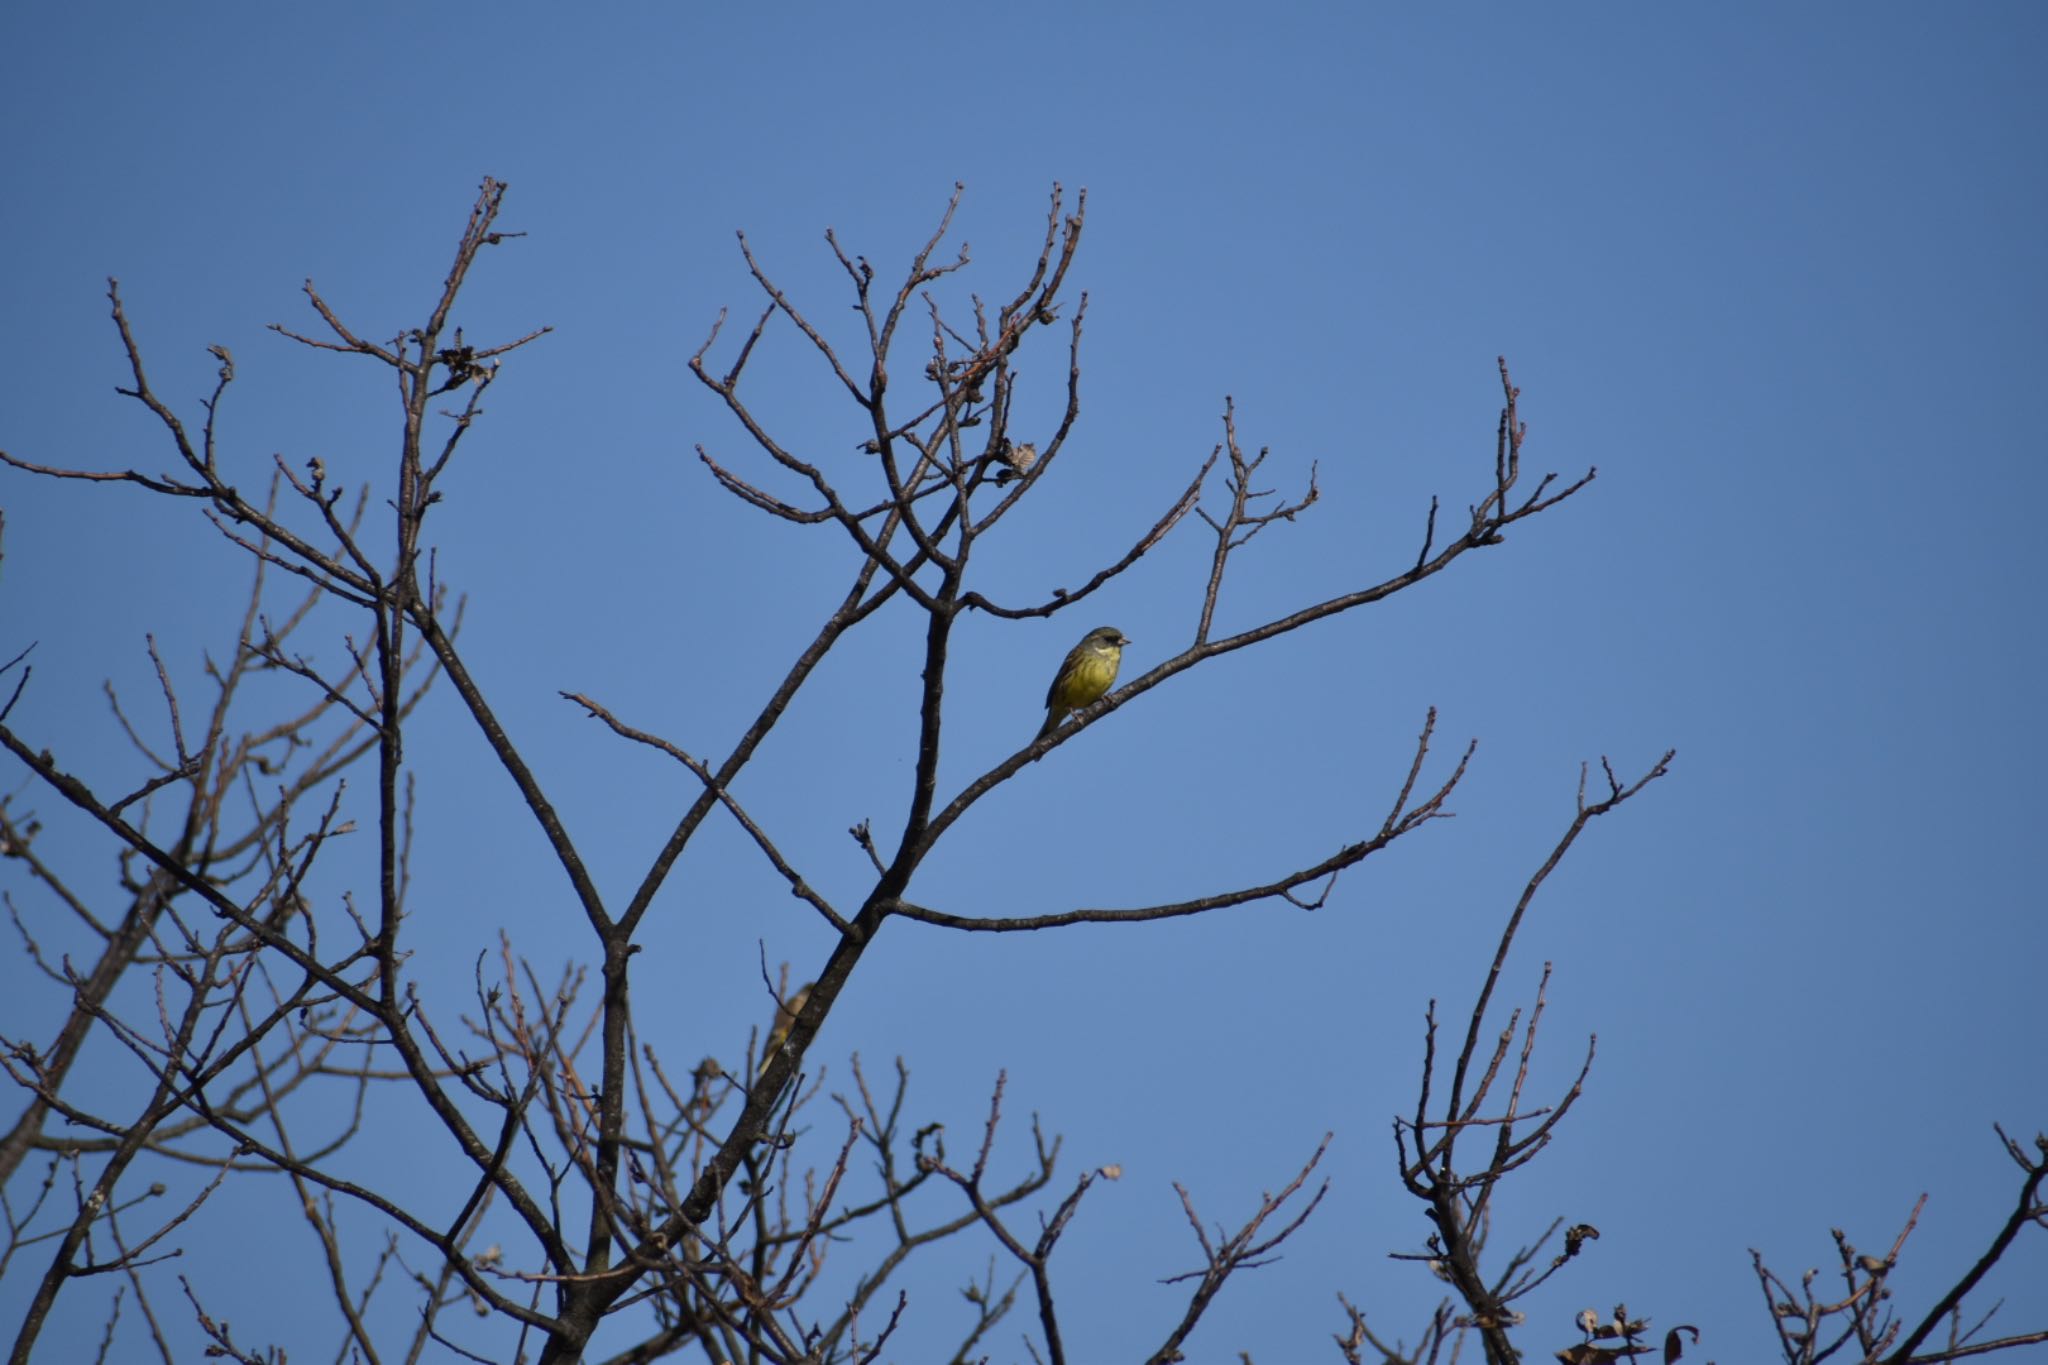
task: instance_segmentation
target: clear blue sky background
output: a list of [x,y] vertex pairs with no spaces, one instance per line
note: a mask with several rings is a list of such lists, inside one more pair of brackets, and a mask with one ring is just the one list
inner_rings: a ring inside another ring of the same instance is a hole
[[[691,786],[555,696],[581,689],[698,752],[722,752],[851,571],[841,538],[769,522],[716,490],[691,446],[750,467],[740,432],[684,370],[720,307],[757,308],[731,234],[742,227],[792,294],[850,337],[826,226],[893,280],[961,180],[973,289],[1005,296],[1027,270],[1052,182],[1087,188],[1085,415],[1062,464],[986,552],[984,588],[1021,601],[1082,580],[1154,518],[1218,438],[1225,394],[1280,490],[1319,468],[1324,501],[1245,555],[1223,601],[1229,629],[1384,577],[1412,560],[1430,495],[1462,509],[1490,478],[1498,353],[1514,363],[1536,471],[1602,471],[1590,491],[1418,591],[1179,678],[1025,773],[954,833],[913,894],[970,915],[1148,903],[1263,879],[1378,825],[1428,705],[1441,707],[1443,745],[1481,741],[1457,814],[1346,877],[1319,913],[1268,907],[1157,927],[976,940],[898,924],[865,963],[814,1052],[839,1088],[849,1051],[914,1068],[913,1112],[970,1145],[998,1069],[1011,1077],[1000,1168],[1024,1168],[1029,1111],[1066,1136],[1064,1176],[1114,1161],[1125,1178],[1091,1193],[1054,1264],[1077,1360],[1136,1359],[1177,1319],[1197,1256],[1170,1181],[1233,1226],[1333,1129],[1331,1197],[1279,1263],[1234,1281],[1193,1343],[1193,1359],[1331,1360],[1339,1290],[1410,1340],[1440,1286],[1387,1257],[1427,1230],[1394,1179],[1389,1119],[1411,1109],[1425,1003],[1462,1018],[1514,893],[1568,821],[1580,761],[1606,754],[1632,774],[1675,745],[1674,775],[1592,832],[1540,899],[1503,983],[1517,1001],[1556,963],[1536,1087],[1554,1094],[1600,1035],[1586,1100],[1504,1204],[1496,1253],[1563,1216],[1605,1235],[1529,1309],[1531,1354],[1566,1345],[1586,1304],[1700,1324],[1709,1357],[1756,1361],[1772,1348],[1747,1248],[1789,1273],[1830,1260],[1829,1226],[1879,1249],[1923,1190],[1932,1198],[1895,1286],[1912,1311],[1975,1259],[2018,1187],[1990,1127],[2046,1128],[2041,464],[2048,13],[2037,6],[1031,7],[9,7],[0,31],[0,445],[25,458],[91,467],[166,467],[165,442],[131,403],[102,290],[118,274],[159,390],[193,416],[221,342],[237,356],[226,459],[256,486],[275,450],[389,491],[396,412],[384,372],[293,348],[264,324],[306,326],[305,277],[366,335],[388,337],[424,318],[481,175],[511,182],[505,226],[531,235],[486,257],[458,318],[475,341],[556,328],[509,365],[438,509],[439,576],[472,594],[465,647],[615,898],[632,886]],[[231,636],[242,563],[185,505],[6,474],[0,657],[39,641],[16,727],[112,788],[139,781],[96,686],[148,696],[147,630],[188,685]],[[445,695],[408,749],[422,782],[414,963],[446,1018],[502,927],[544,971],[591,956],[581,920],[508,786]],[[907,793],[921,621],[894,610],[828,664],[741,792],[827,894],[857,897],[864,865],[845,827],[895,828]],[[764,1017],[756,945],[808,976],[827,941],[724,824],[666,890],[639,965],[641,1031],[683,1069]],[[1076,619],[966,622],[950,692],[949,791],[1028,740],[1053,663],[1099,617],[1125,629],[1140,670],[1189,641],[1207,545],[1194,521]],[[178,1234],[187,1256],[150,1272],[158,1308],[191,1343],[172,1276],[188,1274],[241,1339],[324,1359],[341,1338],[280,1181],[219,1200]],[[762,372],[780,430],[852,483],[857,415],[781,326]],[[981,1244],[914,1275],[902,1361],[951,1348]],[[360,1170],[434,1197],[435,1144],[394,1125],[367,1137]],[[2040,1325],[2048,1239],[2035,1235],[1998,1281],[2008,1329]],[[9,978],[0,1032],[41,1039],[56,1003],[48,984]],[[96,1343],[104,1299],[74,1291],[45,1343],[53,1360]],[[104,885],[104,848],[39,797],[79,881]],[[1062,357],[1030,356],[1027,425],[1055,412]],[[1020,1360],[1022,1312],[988,1346]],[[0,1284],[0,1320],[24,1301],[19,1272]],[[116,1356],[144,1349],[132,1313]]]

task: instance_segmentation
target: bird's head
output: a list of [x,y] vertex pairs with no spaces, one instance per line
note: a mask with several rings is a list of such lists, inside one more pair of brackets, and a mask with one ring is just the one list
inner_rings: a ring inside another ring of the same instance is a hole
[[1116,652],[1132,642],[1116,628],[1104,626],[1091,631],[1085,642],[1092,647]]

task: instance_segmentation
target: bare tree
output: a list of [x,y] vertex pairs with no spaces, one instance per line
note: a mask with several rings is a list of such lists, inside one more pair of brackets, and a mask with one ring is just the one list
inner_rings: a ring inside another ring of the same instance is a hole
[[[320,463],[274,459],[263,500],[245,498],[216,424],[235,372],[227,351],[196,428],[152,390],[117,287],[109,289],[136,400],[161,423],[174,472],[90,472],[0,456],[39,476],[123,483],[196,504],[254,568],[239,630],[207,675],[205,722],[187,734],[189,697],[154,653],[162,718],[143,725],[113,696],[114,718],[155,774],[132,792],[75,773],[6,723],[31,674],[17,656],[0,741],[41,788],[93,819],[120,850],[116,891],[94,894],[36,850],[37,816],[16,797],[0,805],[0,851],[26,870],[36,904],[14,909],[30,959],[69,993],[48,1044],[5,1039],[4,1063],[24,1106],[0,1150],[9,1224],[0,1272],[39,1276],[12,1358],[29,1360],[58,1295],[109,1276],[108,1342],[130,1295],[160,1356],[175,1354],[156,1264],[224,1181],[263,1173],[291,1182],[336,1313],[342,1357],[646,1360],[692,1348],[709,1360],[863,1361],[881,1358],[912,1306],[899,1286],[906,1263],[973,1234],[995,1248],[954,1358],[972,1360],[1022,1298],[1028,1350],[1050,1362],[1089,1357],[1067,1341],[1047,1264],[1103,1167],[1055,1185],[1060,1142],[1033,1122],[1024,1174],[994,1175],[1005,1085],[998,1076],[975,1152],[949,1153],[942,1123],[911,1124],[907,1067],[876,1084],[856,1056],[849,1091],[827,1095],[804,1059],[888,919],[996,935],[1182,917],[1271,901],[1324,905],[1341,873],[1445,813],[1474,753],[1434,759],[1437,717],[1429,713],[1377,827],[1247,884],[1149,905],[986,916],[919,897],[916,875],[964,814],[1026,766],[1184,671],[1413,588],[1587,487],[1593,477],[1525,476],[1519,396],[1503,360],[1493,458],[1461,515],[1419,517],[1416,554],[1384,578],[1226,634],[1216,612],[1226,573],[1248,541],[1318,502],[1314,472],[1291,500],[1254,488],[1268,453],[1247,454],[1227,402],[1221,440],[1174,497],[1132,528],[1130,547],[1071,592],[1003,601],[973,576],[976,550],[1057,466],[1081,412],[1084,295],[1068,288],[1086,213],[1054,187],[1041,246],[1004,292],[949,313],[938,296],[971,261],[941,257],[960,195],[897,282],[826,234],[864,331],[861,355],[845,356],[740,241],[762,308],[735,336],[722,316],[688,366],[796,500],[699,446],[709,477],[753,512],[850,542],[858,568],[729,751],[698,755],[588,692],[562,694],[612,735],[687,770],[697,794],[621,901],[611,899],[459,647],[461,605],[437,582],[427,523],[508,356],[546,332],[471,342],[452,321],[472,268],[517,235],[498,226],[506,187],[485,181],[425,320],[381,341],[305,290],[322,331],[285,338],[389,371],[404,421],[387,488],[346,487]],[[1532,1111],[1523,1096],[1543,1000],[1482,1047],[1494,990],[1528,901],[1582,831],[1665,773],[1670,756],[1587,802],[1511,914],[1446,1087],[1437,1070],[1432,1007],[1420,1099],[1398,1126],[1402,1179],[1436,1229],[1420,1258],[1452,1287],[1411,1354],[1378,1343],[1347,1303],[1346,1359],[1436,1359],[1476,1332],[1490,1361],[1516,1360],[1514,1302],[1598,1234],[1575,1226],[1547,1264],[1539,1237],[1492,1272],[1482,1267],[1494,1187],[1539,1152],[1579,1092]],[[413,807],[407,725],[428,684],[449,687],[517,793],[580,907],[591,966],[545,979],[510,940],[475,978],[473,1015],[439,1019],[418,984],[461,969],[422,958],[408,929]],[[883,609],[916,612],[924,625],[916,752],[900,831],[851,830],[873,873],[857,900],[833,901],[735,795],[735,784],[834,647]],[[1192,512],[1213,538],[1190,638],[1174,653],[951,791],[939,778],[954,630],[963,617],[1044,618],[1078,607],[1187,523]],[[667,1058],[636,1031],[630,985],[650,969],[643,928],[679,859],[714,815],[734,822],[835,943],[808,984],[761,964],[775,1007],[765,1034],[734,1026],[728,1057]],[[1210,1228],[1180,1192],[1202,1258],[1151,1359],[1173,1361],[1236,1272],[1260,1265],[1318,1206],[1319,1145],[1238,1229]],[[851,420],[843,462],[804,458],[745,382],[772,329],[795,332]],[[401,1112],[468,1174],[431,1204],[382,1190],[344,1158],[369,1114]],[[1835,1320],[1905,1360],[1950,1359],[2028,1336],[1916,1355],[1976,1277],[1903,1335],[1874,1318],[1882,1274],[1853,1268],[1848,1299],[1808,1303],[1787,1353]],[[1049,431],[1012,430],[1022,350],[1064,349],[1064,405]],[[139,1079],[118,1108],[81,1098],[74,1061],[95,1032],[127,1051]],[[283,1359],[208,1311],[204,1269],[180,1285],[209,1352],[240,1361]],[[1573,1360],[1633,1354],[1643,1329],[1624,1313],[1590,1324]],[[99,944],[85,971],[38,948],[63,915]],[[359,831],[375,845],[365,878],[330,877],[330,848]],[[260,674],[292,682],[302,701],[274,715],[251,703],[245,683]],[[2020,1208],[1985,1264],[2040,1210],[2041,1166],[2011,1149],[2031,1174]],[[376,1330],[370,1309],[411,1295],[415,1324],[399,1339]],[[298,641],[345,619],[346,656],[324,664]],[[204,1171],[193,1197],[166,1212],[160,1171]],[[860,1258],[850,1293],[818,1289],[829,1257]],[[1460,1169],[1457,1144],[1476,1129],[1491,1142],[1476,1176]],[[895,382],[906,346],[921,357],[921,382]],[[366,796],[342,790],[345,773],[374,767]],[[380,1228],[375,1247],[343,1230],[366,1219]],[[389,538],[365,532],[376,508],[390,512]]]

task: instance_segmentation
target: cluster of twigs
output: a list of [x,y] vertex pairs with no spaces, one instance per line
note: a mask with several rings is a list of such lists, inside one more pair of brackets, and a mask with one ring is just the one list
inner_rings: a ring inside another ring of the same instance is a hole
[[[1552,971],[1545,962],[1527,1018],[1514,1008],[1488,1049],[1481,1046],[1496,986],[1539,888],[1594,819],[1611,812],[1667,773],[1674,754],[1668,751],[1643,775],[1624,783],[1602,759],[1603,795],[1590,802],[1582,772],[1575,818],[1524,887],[1505,921],[1492,961],[1473,1003],[1445,1093],[1441,1093],[1436,1001],[1426,1011],[1420,1086],[1413,1115],[1397,1117],[1393,1126],[1400,1181],[1423,1207],[1432,1229],[1421,1250],[1394,1253],[1394,1259],[1423,1266],[1449,1289],[1421,1323],[1412,1345],[1379,1336],[1362,1309],[1340,1296],[1346,1323],[1334,1340],[1349,1365],[1419,1365],[1457,1359],[1465,1339],[1475,1336],[1488,1365],[1507,1365],[1524,1357],[1514,1335],[1529,1319],[1515,1306],[1601,1238],[1596,1226],[1559,1219],[1494,1263],[1487,1260],[1495,1196],[1504,1180],[1526,1168],[1547,1145],[1584,1090],[1597,1041],[1590,1038],[1576,1076],[1551,1105],[1531,1108],[1524,1098]],[[2037,1137],[2032,1157],[2000,1130],[2000,1139],[2025,1178],[2016,1206],[1980,1257],[1910,1327],[1892,1311],[1887,1283],[1926,1196],[1883,1257],[1859,1254],[1839,1228],[1834,1231],[1845,1291],[1838,1299],[1815,1295],[1816,1270],[1805,1272],[1796,1291],[1752,1253],[1787,1365],[1837,1360],[1865,1365],[1927,1365],[2048,1341],[2048,1329],[1980,1340],[1991,1313],[1966,1326],[1963,1302],[2026,1226],[2048,1227],[2048,1205],[2041,1192],[2048,1175],[2048,1136]],[[1654,1353],[1670,1365],[1702,1337],[1699,1327],[1684,1323],[1658,1333],[1622,1304],[1606,1316],[1589,1307],[1574,1317],[1582,1338],[1554,1352],[1563,1365],[1618,1365]],[[1927,1342],[1946,1324],[1946,1340],[1930,1350]],[[1545,1253],[1562,1228],[1561,1246]]]
[[1796,1288],[1766,1266],[1760,1253],[1752,1252],[1753,1266],[1773,1320],[1780,1349],[1787,1365],[1813,1365],[1832,1359],[1899,1365],[1922,1361],[1950,1361],[2048,1341],[2048,1328],[1993,1337],[1983,1336],[1999,1305],[1969,1321],[1964,1302],[2027,1226],[2048,1227],[2048,1134],[2036,1134],[2031,1154],[1999,1127],[1999,1142],[2023,1175],[2016,1204],[1977,1260],[1916,1317],[1900,1317],[1888,1282],[1925,1205],[1923,1193],[1883,1256],[1860,1253],[1840,1228],[1831,1229],[1842,1285],[1840,1296],[1816,1294],[1817,1268],[1802,1273]]

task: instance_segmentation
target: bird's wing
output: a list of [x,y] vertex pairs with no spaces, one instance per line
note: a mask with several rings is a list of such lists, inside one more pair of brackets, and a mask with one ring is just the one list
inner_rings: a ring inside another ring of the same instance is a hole
[[1086,647],[1085,643],[1075,647],[1066,657],[1048,689],[1045,705],[1050,709],[1058,703],[1058,696],[1063,685],[1079,666]]

